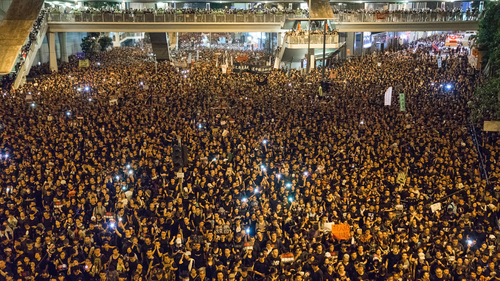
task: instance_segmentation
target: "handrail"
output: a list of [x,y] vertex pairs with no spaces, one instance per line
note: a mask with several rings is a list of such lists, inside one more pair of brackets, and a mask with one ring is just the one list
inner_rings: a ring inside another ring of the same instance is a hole
[[474,124],[470,124],[472,138],[477,150],[480,162],[480,169],[483,177],[486,181],[488,185],[490,184],[488,174],[484,163],[482,154],[480,148],[477,138],[478,135],[477,134],[474,126],[472,125]]
[[17,72],[16,77],[12,86],[15,90],[24,84],[27,75],[28,75],[36,55],[43,42],[44,37],[48,29],[48,21],[47,17],[44,17],[41,23],[40,28],[35,38],[35,42],[31,45],[25,58],[24,62]]
[[[220,14],[218,13],[210,14],[148,13],[137,13],[133,14],[125,13],[49,13],[49,22],[127,22],[125,23],[139,22],[144,23],[151,22],[197,22],[258,23],[283,22],[290,18],[295,19],[306,18],[306,15],[284,14],[261,14],[257,13],[253,14]],[[332,20],[339,23],[348,22],[413,22],[417,23],[422,22],[469,22],[477,21],[477,17],[472,17],[464,12],[455,14],[427,13],[411,13],[407,14],[403,13],[386,13],[380,14],[372,13],[337,13]]]

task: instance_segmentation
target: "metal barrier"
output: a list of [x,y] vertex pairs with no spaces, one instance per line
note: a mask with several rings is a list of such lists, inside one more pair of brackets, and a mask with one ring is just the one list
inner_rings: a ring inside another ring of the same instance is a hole
[[[309,40],[308,35],[299,35],[297,36],[287,36],[286,38],[286,42],[291,45],[296,44],[309,44]],[[313,44],[323,44],[323,40],[325,36],[321,34],[312,34],[310,43]],[[326,44],[338,44],[339,40],[339,38],[338,34],[336,35],[326,35]]]
[[[49,18],[49,22],[215,22],[219,23],[226,22],[230,23],[234,22],[259,23],[264,23],[281,22],[290,18],[307,18],[307,15],[284,14],[222,14],[218,13],[210,14],[187,14],[137,13],[133,14],[123,13],[108,13],[50,13]],[[339,13],[334,15],[334,21],[339,23],[346,22],[411,22],[460,21],[474,21],[478,19],[465,15],[465,13],[421,13],[415,14],[411,13],[407,14],[395,13],[378,14],[364,13]]]

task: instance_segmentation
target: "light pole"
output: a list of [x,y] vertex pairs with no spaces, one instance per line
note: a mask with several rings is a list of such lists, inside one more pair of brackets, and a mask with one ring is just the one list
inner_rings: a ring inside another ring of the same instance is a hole
[[156,74],[158,74],[157,65],[157,63],[156,54],[153,54],[154,59],[155,63],[155,66]]
[[309,0],[308,7],[308,44],[307,61],[307,73],[309,73],[311,68],[311,59],[310,55],[311,51],[310,46],[311,32],[310,34],[311,28],[311,0]]

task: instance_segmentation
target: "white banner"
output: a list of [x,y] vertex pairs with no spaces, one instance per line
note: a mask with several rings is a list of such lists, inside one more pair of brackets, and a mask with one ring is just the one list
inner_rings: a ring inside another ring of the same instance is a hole
[[385,95],[385,106],[389,106],[391,105],[392,95],[392,87],[389,87],[386,92]]
[[438,68],[441,68],[442,64],[442,59],[440,55],[437,60]]

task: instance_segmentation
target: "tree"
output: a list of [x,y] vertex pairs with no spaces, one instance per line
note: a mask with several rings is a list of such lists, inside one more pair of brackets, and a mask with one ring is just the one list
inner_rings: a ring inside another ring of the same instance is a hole
[[80,45],[83,52],[87,58],[94,54],[95,46],[96,42],[95,37],[85,36],[87,37],[82,38],[82,42]]
[[99,45],[100,43],[101,51],[105,51],[108,47],[112,45],[112,39],[110,37],[106,36],[101,36],[98,41]]
[[479,33],[477,37],[477,46],[482,55],[482,61],[488,70],[483,78],[483,83],[477,86],[471,104],[472,111],[471,116],[472,121],[487,120],[495,119],[500,121],[500,3],[488,1],[486,3],[482,18],[479,23]]

